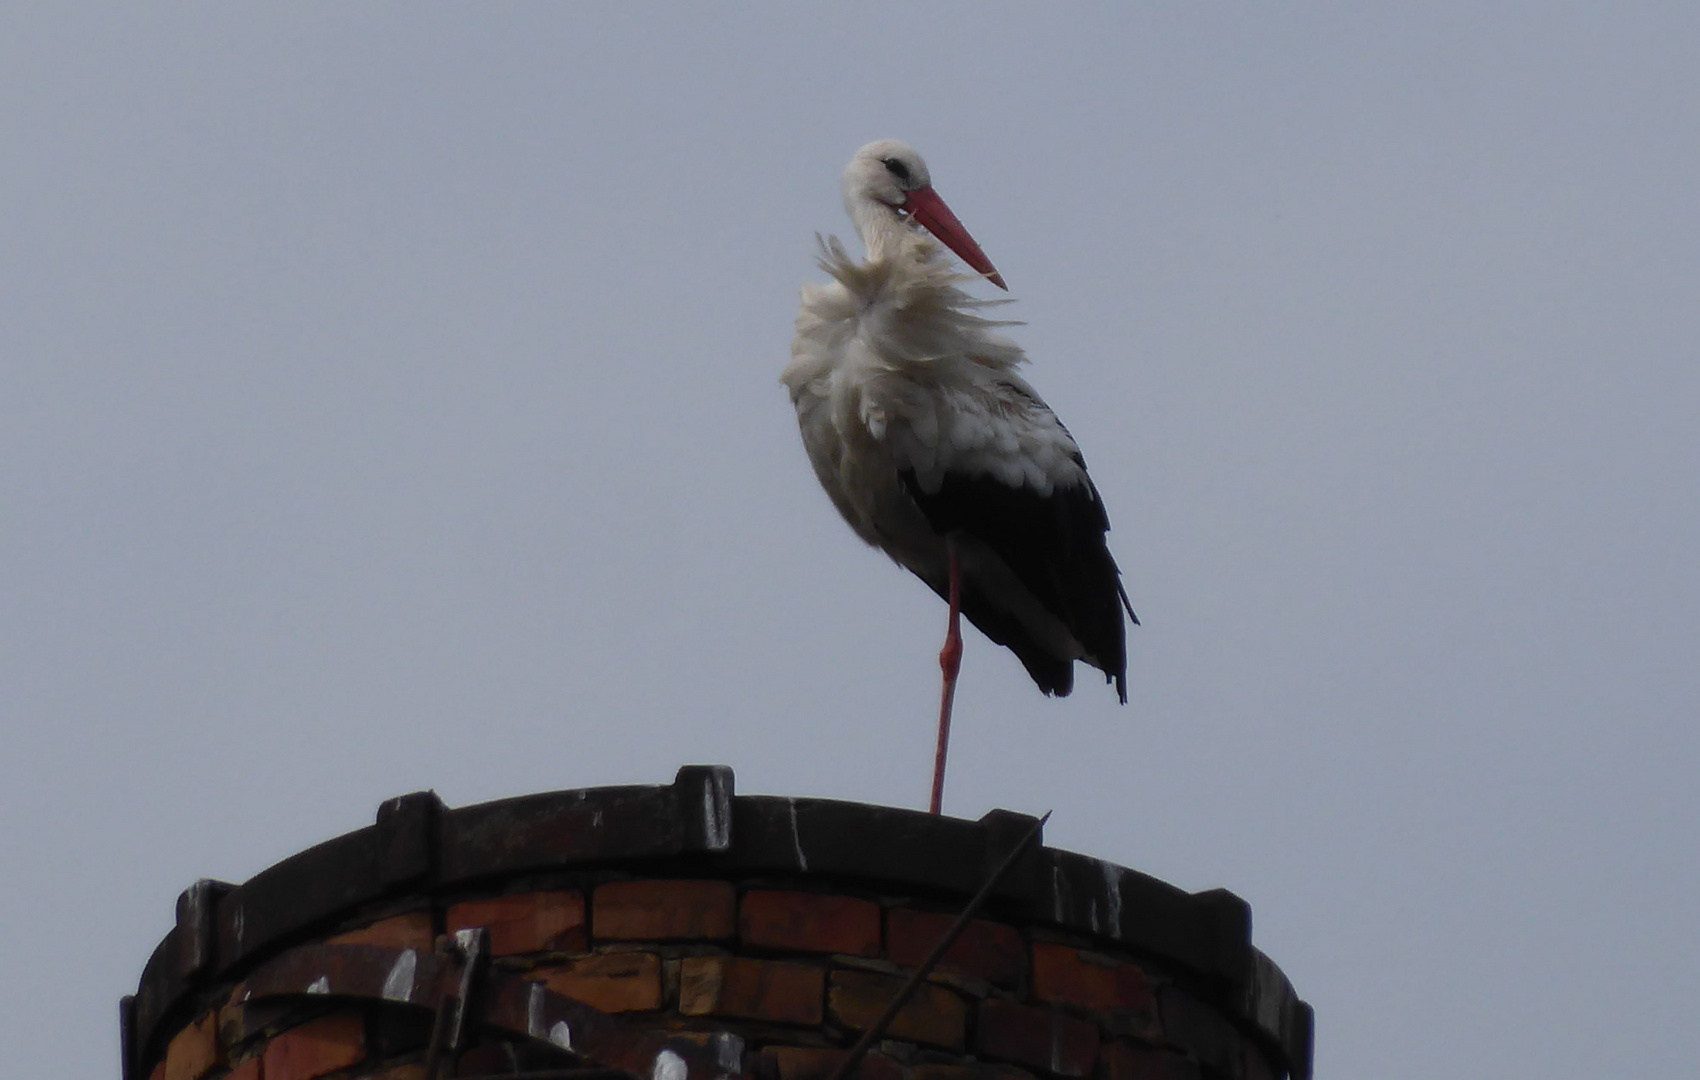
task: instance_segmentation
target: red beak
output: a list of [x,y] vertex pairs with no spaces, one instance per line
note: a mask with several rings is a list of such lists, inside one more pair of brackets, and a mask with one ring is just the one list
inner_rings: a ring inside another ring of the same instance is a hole
[[978,244],[931,186],[909,191],[903,208],[918,222],[955,253],[968,265],[1000,288],[1007,291],[1008,287]]

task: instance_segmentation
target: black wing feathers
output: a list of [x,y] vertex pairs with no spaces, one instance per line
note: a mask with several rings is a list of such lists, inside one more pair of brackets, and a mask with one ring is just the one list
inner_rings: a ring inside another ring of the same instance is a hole
[[[904,471],[903,482],[932,527],[941,534],[960,533],[971,536],[993,550],[1041,605],[1058,618],[1115,683],[1119,697],[1125,703],[1125,630],[1121,611],[1126,602],[1117,567],[1106,546],[1107,514],[1090,480],[1043,495],[1031,487],[1012,487],[986,475],[947,474],[937,492],[922,492],[912,471]],[[1072,689],[1072,658],[1055,656],[1039,644],[1015,614],[971,581],[964,579],[963,613],[991,639],[1012,649],[1044,692],[1064,696]]]
[[[1065,697],[1073,690],[1073,663],[1071,659],[1057,657],[1034,641],[1019,619],[1006,610],[978,583],[965,578],[962,582],[961,609],[964,616],[993,642],[1010,649],[1022,663],[1037,686],[1047,695]],[[947,589],[935,587],[941,598],[948,602]]]

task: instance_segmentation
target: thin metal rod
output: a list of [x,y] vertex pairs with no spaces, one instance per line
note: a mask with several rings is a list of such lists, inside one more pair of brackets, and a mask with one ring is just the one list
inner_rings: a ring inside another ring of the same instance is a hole
[[1047,811],[1018,842],[985,882],[871,1027],[860,1038],[830,1075],[827,1080],[844,1080],[860,1062],[875,1041],[881,1037],[899,1012],[967,927],[973,916],[989,897],[998,883],[1014,865],[1051,816],[1051,811]]
[[941,814],[945,768],[954,695],[963,649],[960,627],[960,567],[955,539],[947,536],[948,566],[948,592],[949,614],[947,636],[939,658],[943,679],[934,771],[929,810],[933,814]]

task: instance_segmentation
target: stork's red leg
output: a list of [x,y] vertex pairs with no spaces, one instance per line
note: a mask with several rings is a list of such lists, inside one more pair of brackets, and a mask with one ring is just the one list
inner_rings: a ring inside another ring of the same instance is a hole
[[947,538],[949,585],[948,591],[949,611],[947,636],[939,657],[943,680],[933,782],[929,812],[940,814],[953,699],[963,648],[960,632],[960,569],[956,546],[953,539]]

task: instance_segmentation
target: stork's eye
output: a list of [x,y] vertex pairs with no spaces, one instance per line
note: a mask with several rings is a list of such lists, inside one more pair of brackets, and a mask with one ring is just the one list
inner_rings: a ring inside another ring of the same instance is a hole
[[894,158],[888,158],[881,161],[887,169],[900,183],[906,184],[910,182],[911,176],[909,168],[901,161]]

